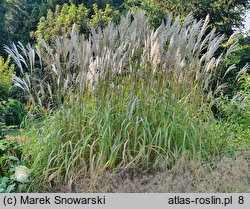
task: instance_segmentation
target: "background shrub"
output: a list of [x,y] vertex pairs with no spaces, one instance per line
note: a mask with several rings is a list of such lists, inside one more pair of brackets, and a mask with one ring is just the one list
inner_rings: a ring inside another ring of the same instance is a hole
[[2,116],[7,126],[11,125],[15,125],[20,126],[22,122],[25,115],[25,111],[22,103],[17,100],[12,99],[8,99],[8,101],[4,101],[0,102],[0,113]]
[[8,57],[6,61],[5,61],[3,57],[0,57],[0,102],[4,100],[7,100],[11,93],[12,92],[14,75],[14,67],[13,63],[11,66],[10,61],[10,57]]

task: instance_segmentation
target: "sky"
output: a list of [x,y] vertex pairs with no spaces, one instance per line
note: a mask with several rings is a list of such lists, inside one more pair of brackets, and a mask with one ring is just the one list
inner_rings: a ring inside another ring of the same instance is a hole
[[250,30],[250,10],[247,14],[247,16],[245,20],[245,30]]

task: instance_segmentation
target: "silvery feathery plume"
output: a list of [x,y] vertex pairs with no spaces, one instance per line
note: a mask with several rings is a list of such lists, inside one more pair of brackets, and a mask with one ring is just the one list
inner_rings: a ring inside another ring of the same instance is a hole
[[[163,71],[162,77],[168,84],[169,88],[174,88],[176,84],[186,83],[192,87],[198,83],[202,84],[204,90],[208,90],[216,74],[219,65],[223,59],[236,49],[237,45],[235,41],[233,43],[225,53],[217,54],[218,50],[226,36],[217,34],[215,29],[208,31],[209,17],[202,21],[196,21],[190,13],[182,22],[179,16],[175,20],[170,12],[166,18],[166,22],[156,29],[151,28],[144,11],[140,10],[136,15],[129,12],[126,16],[122,17],[119,24],[109,23],[107,27],[102,29],[96,29],[92,26],[88,38],[83,34],[79,34],[75,26],[73,26],[72,32],[69,37],[56,37],[54,44],[49,45],[43,39],[41,42],[43,46],[42,57],[39,48],[32,49],[30,45],[24,46],[20,43],[9,47],[5,47],[6,50],[14,60],[21,72],[19,77],[15,77],[15,85],[20,87],[28,94],[32,94],[34,98],[42,104],[49,101],[53,103],[56,98],[61,99],[56,95],[65,94],[70,95],[75,92],[84,92],[88,91],[93,92],[99,85],[101,80],[107,79],[104,82],[111,85],[116,76],[122,77],[129,74],[133,77],[138,77],[144,70],[146,75],[153,77],[153,75]],[[232,66],[226,70],[226,74],[236,67]],[[48,97],[44,92],[48,92],[50,96],[50,101]],[[235,40],[235,34],[229,39]]]

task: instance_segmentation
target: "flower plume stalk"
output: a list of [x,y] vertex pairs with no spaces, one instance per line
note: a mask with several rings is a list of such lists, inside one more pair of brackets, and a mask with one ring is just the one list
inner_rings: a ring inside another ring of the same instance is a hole
[[[12,57],[21,71],[20,77],[14,77],[15,85],[25,90],[28,94],[32,95],[33,100],[42,105],[47,102],[54,104],[60,100],[59,95],[72,94],[72,92],[84,92],[89,91],[93,93],[98,87],[102,79],[111,86],[122,85],[122,80],[117,84],[117,76],[123,77],[127,76],[137,79],[141,77],[153,78],[155,74],[160,74],[167,84],[168,88],[175,88],[174,85],[183,84],[192,89],[198,83],[202,85],[206,93],[215,76],[218,64],[236,48],[237,44],[234,41],[227,51],[218,55],[218,50],[226,36],[216,34],[215,29],[208,31],[209,17],[202,21],[196,21],[190,13],[182,22],[178,16],[175,20],[170,12],[164,23],[156,29],[152,29],[146,16],[145,11],[141,10],[136,14],[129,12],[126,16],[122,17],[119,24],[110,22],[107,28],[94,30],[94,27],[90,27],[90,34],[87,39],[85,35],[79,34],[75,26],[73,26],[70,37],[58,37],[53,45],[48,45],[43,39],[41,42],[43,46],[42,54],[37,46],[33,50],[28,44],[26,47],[19,43],[10,47],[5,47],[7,51]],[[45,93],[49,91],[49,95]]]

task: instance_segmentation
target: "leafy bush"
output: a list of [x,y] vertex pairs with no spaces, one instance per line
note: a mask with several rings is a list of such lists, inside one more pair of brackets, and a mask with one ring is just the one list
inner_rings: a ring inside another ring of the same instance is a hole
[[7,99],[9,96],[11,92],[13,84],[14,74],[14,64],[10,65],[10,58],[9,56],[5,62],[3,58],[4,57],[0,57],[0,102]]
[[108,25],[109,22],[113,21],[117,21],[119,17],[119,11],[117,10],[112,9],[112,7],[108,4],[105,5],[107,6],[103,9],[99,9],[97,4],[93,4],[93,13],[94,13],[89,21],[88,25],[92,25],[96,28],[100,27],[103,28]]
[[2,132],[1,130],[1,135],[3,135],[4,124],[8,126],[9,125],[20,125],[22,121],[22,119],[24,115],[24,110],[21,103],[18,101],[10,98],[13,92],[14,71],[14,64],[10,65],[10,58],[9,56],[5,62],[1,56],[0,59],[0,113]]
[[247,145],[249,148],[250,144],[250,89],[250,78],[249,74],[245,73],[245,74],[239,76],[238,83],[237,81],[239,87],[237,92],[235,92],[235,95],[231,97],[222,94],[216,101],[219,110],[219,114],[218,115],[220,120],[227,126],[233,131],[231,132],[237,133],[236,137],[239,143]]
[[25,111],[23,106],[22,103],[16,100],[12,99],[8,99],[8,101],[4,101],[0,102],[0,116],[1,114],[3,118],[5,123],[7,126],[11,125],[15,125],[20,126],[20,125],[22,122],[23,118],[25,115]]
[[64,4],[61,6],[57,5],[54,14],[50,9],[48,12],[46,17],[42,17],[39,22],[37,28],[37,32],[36,30],[33,34],[39,42],[42,38],[48,43],[52,43],[55,39],[53,38],[60,36],[70,36],[71,31],[74,24],[78,30],[82,33],[89,33],[89,26],[93,24],[96,28],[100,26],[103,27],[107,25],[109,21],[114,20],[118,18],[118,10],[113,10],[109,4],[107,4],[104,10],[98,8],[97,4],[93,4],[93,15],[89,18],[89,11],[82,3],[77,6],[74,4]]
[[235,95],[231,98],[222,95],[222,97],[218,99],[220,107],[221,112],[220,116],[222,119],[226,119],[233,120],[238,123],[245,124],[246,126],[250,126],[250,75],[246,73],[240,76],[239,77],[238,82],[239,88]]

